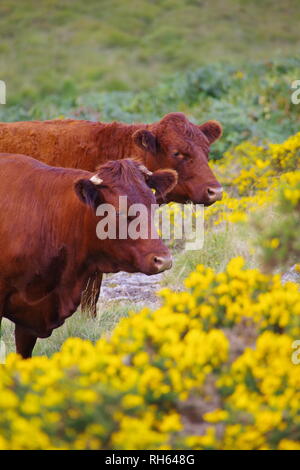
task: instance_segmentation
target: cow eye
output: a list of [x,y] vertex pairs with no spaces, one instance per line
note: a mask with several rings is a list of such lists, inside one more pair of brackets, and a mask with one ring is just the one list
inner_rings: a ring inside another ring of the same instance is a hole
[[177,151],[173,153],[174,158],[175,157],[178,157],[182,154],[178,151]]

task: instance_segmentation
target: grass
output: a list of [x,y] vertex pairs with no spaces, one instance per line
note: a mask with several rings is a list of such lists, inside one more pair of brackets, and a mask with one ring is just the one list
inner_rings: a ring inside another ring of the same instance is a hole
[[45,0],[41,1],[33,0],[2,0],[0,6],[0,63],[1,79],[7,82],[9,104],[29,102],[33,103],[53,94],[74,96],[88,91],[131,90],[137,91],[155,86],[162,76],[191,69],[213,62],[228,64],[270,60],[298,54],[300,43],[299,31],[300,7],[298,0],[287,0],[283,3],[266,0],[214,0],[133,0],[126,2],[119,0]]
[[202,264],[213,269],[218,272],[223,271],[232,257],[243,256],[246,262],[248,268],[258,267],[259,263],[259,259],[257,253],[252,246],[255,236],[250,227],[241,225],[229,224],[224,224],[216,228],[211,228],[205,231],[204,247],[200,250],[194,251],[179,251],[175,256],[173,269],[165,273],[161,286],[177,289],[182,289],[183,282],[190,272],[194,270],[198,264]]
[[219,159],[229,147],[248,139],[256,139],[260,142],[281,142],[299,129],[300,120],[299,107],[291,103],[291,83],[299,77],[299,55],[300,37],[298,33],[300,6],[298,0],[286,0],[284,5],[266,0],[217,0],[213,3],[206,0],[133,0],[127,3],[120,0],[90,0],[84,4],[79,0],[10,1],[4,0],[0,3],[0,80],[5,80],[7,87],[7,106],[0,105],[0,121],[40,120],[71,117],[91,120],[133,122],[152,122],[173,111],[182,111],[193,121],[199,123],[209,119],[218,119],[224,126],[223,138],[212,148],[211,158]]
[[246,139],[280,142],[299,129],[300,118],[299,107],[291,103],[291,82],[298,78],[300,62],[298,55],[300,40],[298,29],[300,17],[300,5],[298,0],[288,0],[283,4],[262,0],[214,0],[133,0],[127,3],[120,0],[90,0],[84,4],[81,0],[29,0],[25,2],[2,0],[0,4],[0,80],[5,80],[7,87],[7,106],[0,105],[0,121],[13,121],[70,117],[103,121],[152,122],[173,111],[183,111],[192,120],[200,123],[208,119],[218,119],[224,126],[224,136],[212,149],[212,158],[220,158],[227,149]]
[[[72,337],[77,337],[95,342],[102,336],[110,333],[121,318],[127,316],[130,311],[137,311],[140,307],[132,303],[123,301],[122,303],[118,302],[112,302],[108,305],[102,305],[96,318],[92,318],[79,311],[65,321],[64,325],[54,331],[50,338],[44,339],[39,338],[33,352],[34,357],[43,355],[50,356],[61,349],[61,347],[67,338]],[[2,319],[2,326],[1,330],[2,338],[6,346],[8,353],[15,352],[14,333],[14,324],[6,319]]]
[[152,122],[160,119],[163,115],[172,111],[182,111],[194,122],[201,123],[209,119],[217,119],[222,123],[224,130],[223,137],[211,148],[211,159],[220,159],[225,151],[245,140],[253,140],[263,145],[267,142],[281,142],[299,130],[300,118],[300,107],[291,103],[291,82],[299,75],[300,59],[292,57],[271,62],[260,63],[254,62],[241,67],[228,65],[206,65],[198,69],[164,78],[154,87],[136,93],[125,91],[104,91],[99,93],[93,92],[77,95],[74,90],[70,95],[67,91],[55,95],[45,96],[40,100],[27,105],[23,104],[0,106],[0,121],[39,120],[69,117],[79,119],[132,122]]

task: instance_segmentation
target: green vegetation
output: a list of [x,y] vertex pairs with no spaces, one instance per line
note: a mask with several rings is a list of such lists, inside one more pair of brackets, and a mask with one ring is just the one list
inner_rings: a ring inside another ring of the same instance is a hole
[[[282,271],[291,267],[295,262],[299,263],[300,257],[300,239],[299,235],[300,225],[300,176],[298,171],[290,174],[288,182],[283,183],[275,204],[273,211],[269,211],[264,208],[262,212],[253,220],[257,230],[257,239],[256,243],[260,251],[265,269],[272,270],[276,269]],[[300,273],[300,263],[296,268],[297,272]]]
[[[162,286],[171,287],[177,290],[181,288],[184,280],[190,273],[196,269],[197,265],[202,264],[218,272],[223,271],[228,263],[231,259],[240,256],[244,258],[248,268],[258,267],[259,260],[254,251],[249,250],[249,243],[250,227],[241,226],[232,224],[222,224],[222,226],[210,228],[206,229],[203,249],[195,251],[188,251],[184,250],[177,253],[172,270],[166,272],[162,282]],[[253,238],[254,234],[250,236]]]
[[[97,318],[92,318],[78,311],[71,317],[67,320],[63,326],[55,330],[50,338],[38,340],[34,350],[34,355],[37,356],[45,355],[50,357],[55,352],[59,350],[68,337],[78,337],[95,342],[102,336],[109,335],[120,319],[127,316],[129,312],[138,311],[141,307],[141,305],[123,301],[119,302],[101,303],[100,310]],[[6,345],[8,353],[15,351],[14,328],[14,324],[6,319],[2,319],[2,327],[1,332],[3,341]]]
[[117,120],[127,122],[141,121],[148,122],[160,119],[163,115],[171,111],[183,111],[193,120],[200,123],[208,119],[217,119],[224,125],[224,135],[212,149],[212,158],[218,159],[228,148],[245,140],[257,139],[261,144],[268,141],[280,142],[299,130],[300,115],[298,106],[291,103],[291,84],[299,75],[300,60],[290,58],[272,62],[251,64],[241,67],[225,65],[207,65],[198,69],[166,78],[154,88],[136,93],[127,91],[114,91],[92,92],[76,96],[76,93],[72,95],[67,91],[61,95],[50,95],[32,105],[1,106],[0,111],[0,120],[7,121],[35,119],[46,119],[58,117],[72,117],[86,119],[108,121]]
[[234,63],[266,60],[298,54],[300,42],[299,33],[300,9],[298,0],[287,0],[283,3],[266,0],[216,0],[212,2],[208,0],[89,0],[85,3],[81,0],[13,0],[2,0],[0,6],[0,74],[9,86],[10,102],[18,103],[22,100],[37,101],[51,94],[80,94],[87,91],[118,90],[137,90],[155,85],[163,75],[198,67],[211,62]]
[[229,146],[253,137],[274,142],[280,142],[299,129],[299,108],[290,102],[291,82],[299,77],[300,60],[296,59],[300,43],[298,28],[300,17],[300,6],[298,0],[287,0],[284,5],[266,0],[217,0],[213,2],[193,0],[134,0],[127,2],[120,0],[43,0],[11,1],[3,0],[0,5],[0,78],[7,83],[7,106],[0,106],[0,120],[7,121],[71,117],[105,121],[118,120],[126,122],[139,121],[150,122],[171,111],[182,111],[198,123],[210,118],[220,120],[224,126],[224,136],[214,149],[212,157],[218,159]]

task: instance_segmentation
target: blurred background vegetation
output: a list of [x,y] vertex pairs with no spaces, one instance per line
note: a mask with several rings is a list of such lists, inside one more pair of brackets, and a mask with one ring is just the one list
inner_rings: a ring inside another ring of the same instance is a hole
[[299,77],[300,5],[298,0],[286,0],[280,3],[267,0],[143,0],[89,0],[85,2],[81,0],[2,0],[0,4],[0,78],[7,83],[7,106],[0,106],[0,119],[4,121],[69,117],[108,121],[113,120],[150,122],[171,111],[183,111],[193,120],[200,122],[210,118],[219,119],[225,127],[224,137],[215,148],[213,157],[217,158],[231,145],[252,137],[262,140],[281,141],[300,128],[298,107],[290,104],[291,82]]

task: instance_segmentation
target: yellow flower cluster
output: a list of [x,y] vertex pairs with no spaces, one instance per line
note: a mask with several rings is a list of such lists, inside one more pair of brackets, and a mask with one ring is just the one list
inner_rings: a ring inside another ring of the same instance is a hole
[[[0,449],[111,449],[252,448],[298,448],[300,435],[299,403],[300,399],[300,370],[296,358],[292,362],[293,344],[300,335],[300,293],[295,285],[290,283],[282,286],[278,276],[267,276],[256,270],[245,270],[243,258],[231,260],[224,272],[219,274],[200,265],[186,280],[187,290],[179,293],[162,290],[163,305],[155,311],[145,309],[122,320],[109,338],[102,338],[94,345],[88,341],[72,338],[66,341],[61,350],[50,358],[41,357],[25,360],[14,354],[9,355],[5,366],[0,366]],[[206,403],[207,408],[198,419],[207,426],[204,435],[190,435],[186,428],[191,397]],[[234,336],[234,327],[244,323],[246,332],[248,322],[253,329],[252,348],[237,350]],[[216,410],[211,403],[222,404]]]
[[[300,159],[300,132],[280,144],[271,144],[265,147],[257,145],[247,141],[240,144],[231,151],[226,152],[221,161],[210,165],[225,189],[223,199],[207,208],[205,212],[205,220],[217,225],[223,222],[246,222],[250,214],[267,205],[271,205],[278,197],[281,187],[285,186],[285,197],[295,205],[300,201],[300,185],[299,181]],[[182,211],[182,206],[172,203],[162,209],[168,212],[171,221],[176,226],[176,215]],[[199,214],[195,213],[195,218]]]
[[174,295],[171,291],[167,289],[161,292],[165,300],[165,305],[175,311],[188,313],[191,318],[195,318],[200,324],[202,329],[206,331],[216,327],[230,327],[245,320],[249,323],[255,323],[261,331],[268,329],[276,331],[284,329],[294,336],[300,338],[300,293],[297,285],[293,283],[282,284],[279,275],[266,275],[255,269],[244,270],[244,258],[238,257],[229,262],[225,271],[221,273],[217,273],[210,268],[200,265],[189,276],[184,283],[191,291]]
[[[300,224],[300,171],[283,173],[280,178],[280,183],[276,192],[276,196],[272,204],[271,211],[266,208],[255,218],[256,230],[258,236],[257,245],[260,251],[263,264],[268,269],[273,269],[285,270],[290,268],[300,257],[300,240],[299,236]],[[264,223],[265,217],[269,223]]]
[[300,378],[299,369],[291,359],[291,338],[284,334],[277,334],[266,330],[257,340],[255,349],[247,348],[241,356],[236,359],[227,372],[218,379],[217,385],[225,397],[224,404],[226,411],[226,416],[218,416],[214,423],[225,422],[224,434],[216,446],[223,449],[270,449],[274,448],[283,449],[300,449]]
[[273,168],[278,169],[283,172],[288,171],[293,171],[300,168],[300,132],[295,135],[290,137],[282,144],[271,144],[269,147],[269,152],[271,156],[271,161]]
[[281,196],[283,200],[290,202],[293,208],[300,207],[300,171],[296,172],[290,172],[285,174],[282,179],[281,192]]
[[223,221],[236,222],[247,220],[248,214],[267,204],[271,204],[274,200],[281,184],[292,183],[293,188],[286,188],[285,196],[295,204],[300,200],[299,178],[300,160],[300,132],[280,144],[271,144],[265,147],[255,145],[249,142],[244,142],[236,147],[232,152],[227,152],[219,164],[214,164],[214,170],[225,188],[230,188],[221,201],[207,209],[206,218],[212,219],[216,225]]

